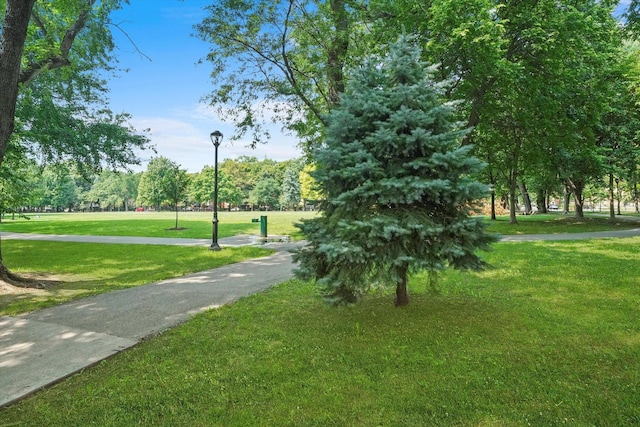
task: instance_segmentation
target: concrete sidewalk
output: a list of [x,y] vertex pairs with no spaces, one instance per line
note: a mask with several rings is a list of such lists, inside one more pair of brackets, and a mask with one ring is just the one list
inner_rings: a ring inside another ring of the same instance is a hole
[[[259,292],[291,278],[293,269],[291,255],[287,250],[296,245],[286,243],[270,243],[263,246],[280,250],[274,255],[147,285],[101,294],[15,317],[0,317],[0,407],[10,404],[42,388],[112,355],[135,345],[144,339],[184,322],[197,313],[233,302],[242,297]],[[229,246],[237,241],[221,239],[219,244]],[[211,241],[199,243],[209,245]]]

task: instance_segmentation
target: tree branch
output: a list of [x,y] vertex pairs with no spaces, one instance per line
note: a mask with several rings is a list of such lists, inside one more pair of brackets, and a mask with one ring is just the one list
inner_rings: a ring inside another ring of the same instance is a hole
[[[80,31],[85,27],[89,16],[93,6],[97,0],[87,0],[85,9],[82,10],[74,24],[67,30],[60,44],[60,53],[56,55],[52,55],[44,58],[30,65],[21,71],[19,79],[19,83],[26,85],[30,83],[37,75],[46,70],[64,67],[70,64],[69,55],[72,45]],[[42,23],[40,20],[39,27]],[[47,29],[42,30],[46,32]]]

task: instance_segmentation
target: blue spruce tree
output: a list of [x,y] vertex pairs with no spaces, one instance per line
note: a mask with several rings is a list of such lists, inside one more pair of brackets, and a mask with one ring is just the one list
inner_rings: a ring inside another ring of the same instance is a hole
[[330,114],[326,141],[312,153],[318,167],[314,175],[327,198],[319,217],[304,221],[299,226],[310,243],[294,255],[299,265],[297,276],[307,279],[315,277],[328,301],[336,304],[354,302],[373,284],[395,284],[397,306],[409,303],[407,283],[410,274],[423,269],[433,273],[448,267],[463,269],[480,269],[484,264],[477,254],[479,249],[486,249],[494,239],[486,233],[482,218],[471,216],[475,202],[488,194],[488,188],[474,179],[484,165],[469,153],[473,147],[460,145],[466,131],[454,120],[455,106],[442,100],[446,84],[434,82],[435,67],[429,67],[420,60],[420,52],[410,37],[404,36],[391,47],[388,58],[372,60],[355,74],[339,104]]

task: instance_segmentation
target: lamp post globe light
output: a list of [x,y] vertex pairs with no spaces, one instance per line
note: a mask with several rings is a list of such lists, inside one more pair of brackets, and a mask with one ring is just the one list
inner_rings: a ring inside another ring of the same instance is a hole
[[218,243],[218,220],[217,216],[218,200],[218,148],[223,138],[223,134],[219,131],[216,130],[209,135],[215,148],[214,169],[214,192],[213,209],[212,232],[212,242],[209,250],[222,250]]

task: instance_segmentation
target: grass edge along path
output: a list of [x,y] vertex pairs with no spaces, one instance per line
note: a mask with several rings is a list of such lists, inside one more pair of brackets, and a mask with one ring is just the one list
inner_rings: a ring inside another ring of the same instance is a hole
[[266,256],[274,252],[267,249],[251,246],[225,248],[221,251],[211,251],[206,247],[183,247],[159,245],[111,244],[76,243],[47,241],[7,240],[2,242],[4,263],[16,273],[32,275],[58,280],[62,283],[46,290],[32,290],[12,289],[12,293],[0,294],[0,315],[14,315],[54,305],[95,294],[151,283],[170,278],[179,277],[191,273],[208,270],[250,259]]
[[0,411],[0,425],[70,425],[319,426],[405,426],[638,425],[640,418],[640,326],[638,289],[640,238],[561,242],[498,243],[486,258],[493,267],[480,273],[447,272],[440,275],[439,293],[430,293],[425,275],[416,275],[411,281],[412,303],[404,309],[393,308],[390,291],[373,292],[356,306],[339,308],[324,307],[311,284],[293,280],[222,308],[201,314],[188,322],[15,405]]

